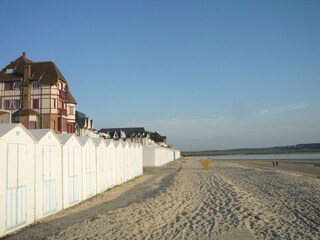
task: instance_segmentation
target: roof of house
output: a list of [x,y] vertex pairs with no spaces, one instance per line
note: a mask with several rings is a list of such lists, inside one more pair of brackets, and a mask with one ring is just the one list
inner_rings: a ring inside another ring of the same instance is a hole
[[40,114],[34,110],[32,109],[27,109],[23,108],[21,109],[14,113],[16,114],[14,115],[18,114],[16,115],[22,116],[33,115],[40,116]]
[[156,132],[152,133],[150,133],[150,136],[151,140],[155,141],[156,142],[165,142],[166,140],[166,136],[163,136]]
[[76,118],[76,123],[78,124],[79,128],[84,128],[85,126],[85,119],[87,118],[85,114],[79,111],[77,111],[75,112]]
[[147,134],[146,129],[145,131],[144,127],[133,127],[129,128],[108,128],[100,129],[100,132],[107,133],[108,133],[112,136],[114,136],[115,131],[119,137],[120,135],[121,137],[121,131],[123,131],[125,133],[126,137],[134,136],[139,134]]
[[69,90],[67,90],[66,93],[65,98],[66,102],[76,104],[78,103],[76,101]]
[[[58,79],[62,80],[63,82],[68,83],[54,62],[50,61],[46,62],[33,62],[27,58],[25,52],[20,57],[15,60],[2,69],[0,73],[0,81],[18,81],[22,80],[24,72],[24,65],[31,65],[31,75],[30,80],[33,81],[38,80],[41,84],[48,85],[52,85],[57,83]],[[6,69],[13,69],[13,73],[6,73]]]

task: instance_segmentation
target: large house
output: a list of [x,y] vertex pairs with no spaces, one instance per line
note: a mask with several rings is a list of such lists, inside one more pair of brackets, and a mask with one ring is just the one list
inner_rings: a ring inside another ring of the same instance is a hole
[[76,102],[70,91],[66,80],[54,62],[50,61],[46,62],[34,62],[28,59],[25,52],[21,56],[13,61],[1,70],[0,75],[0,122],[15,123],[19,122],[29,129],[51,128],[57,133],[75,133],[75,110]]

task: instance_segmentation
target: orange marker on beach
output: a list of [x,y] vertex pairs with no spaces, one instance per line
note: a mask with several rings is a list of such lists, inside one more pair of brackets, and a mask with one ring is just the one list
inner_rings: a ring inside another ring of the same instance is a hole
[[205,170],[209,170],[209,160],[207,159],[203,161],[203,169]]

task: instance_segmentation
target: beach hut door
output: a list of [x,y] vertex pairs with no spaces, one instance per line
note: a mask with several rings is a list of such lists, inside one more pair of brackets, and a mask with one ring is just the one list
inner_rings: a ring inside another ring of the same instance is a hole
[[8,144],[7,165],[7,174],[6,189],[7,193],[6,202],[6,230],[12,229],[22,224],[26,223],[27,215],[26,206],[27,208],[27,201],[26,197],[27,193],[27,177],[34,177],[32,176],[27,176],[28,168],[32,167],[28,162],[29,159],[25,156],[28,156],[27,145],[23,144]]
[[55,152],[55,147],[51,146],[45,146],[43,147],[42,158],[43,162],[42,167],[43,167],[42,171],[43,183],[43,215],[47,214],[56,210],[56,189],[55,168],[55,156],[54,158]]

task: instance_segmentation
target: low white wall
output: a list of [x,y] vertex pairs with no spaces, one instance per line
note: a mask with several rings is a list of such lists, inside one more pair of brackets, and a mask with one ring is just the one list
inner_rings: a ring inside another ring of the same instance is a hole
[[160,166],[168,163],[178,158],[175,157],[175,150],[173,149],[156,146],[144,146],[143,149],[143,166]]

